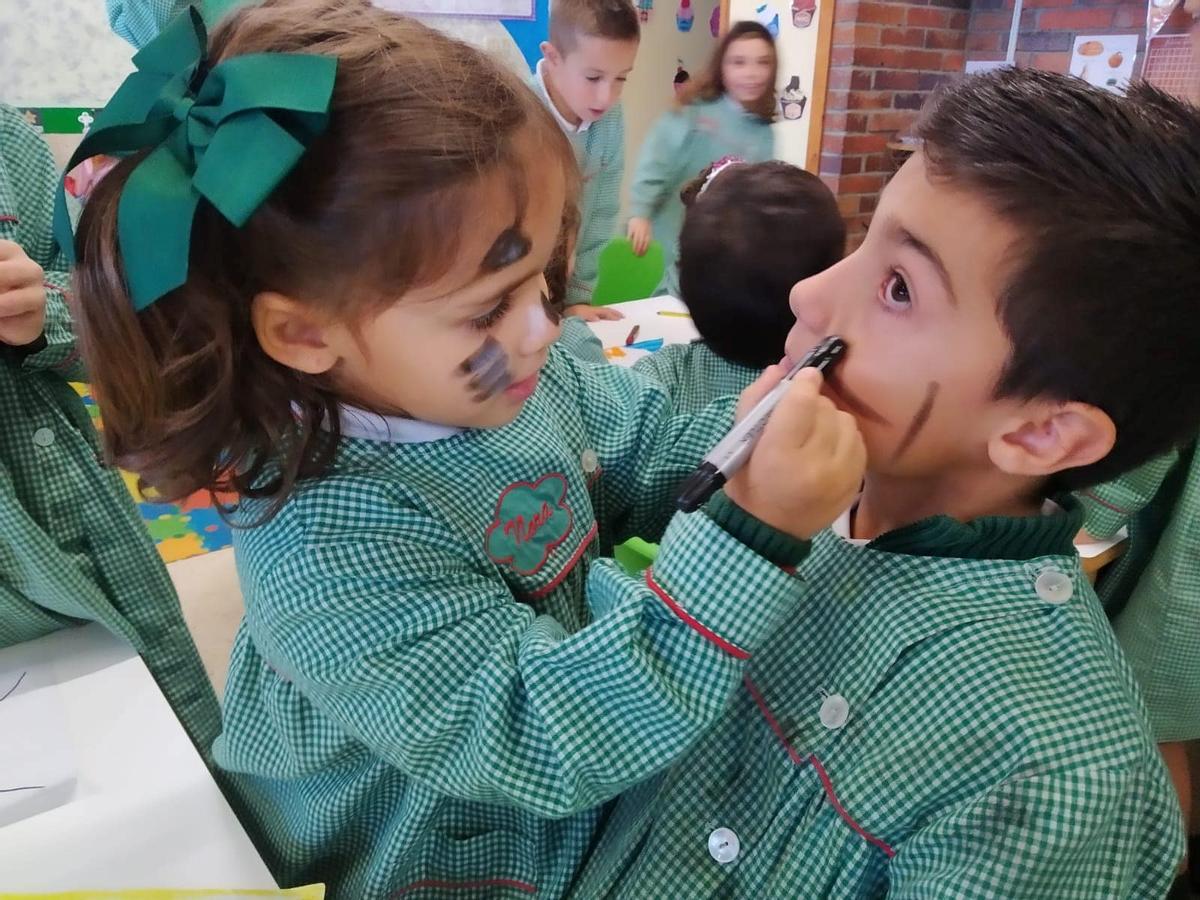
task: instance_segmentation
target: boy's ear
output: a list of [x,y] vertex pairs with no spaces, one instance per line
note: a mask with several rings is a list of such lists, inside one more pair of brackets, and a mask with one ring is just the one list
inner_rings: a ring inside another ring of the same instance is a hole
[[251,312],[252,325],[259,343],[267,355],[283,366],[313,375],[329,372],[340,359],[332,344],[328,332],[332,324],[310,306],[279,293],[267,291],[253,297]]
[[556,67],[562,64],[563,60],[563,56],[553,44],[547,41],[543,41],[539,46],[542,56],[551,67]]
[[1046,477],[1063,470],[1086,466],[1103,459],[1113,448],[1116,438],[1116,427],[1107,413],[1097,407],[1082,402],[1031,404],[1024,407],[1025,416],[1009,418],[988,442],[988,451],[993,464],[1006,473],[1030,477]]

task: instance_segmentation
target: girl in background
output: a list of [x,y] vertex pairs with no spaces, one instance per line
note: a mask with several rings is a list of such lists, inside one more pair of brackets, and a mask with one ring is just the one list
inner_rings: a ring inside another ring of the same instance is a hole
[[699,172],[723,157],[736,157],[750,164],[770,160],[775,153],[771,124],[775,119],[777,60],[774,42],[766,28],[755,22],[746,21],[735,24],[719,43],[705,72],[687,83],[681,93],[679,107],[662,115],[643,144],[631,187],[631,217],[626,231],[636,254],[643,255],[653,239],[663,246],[665,267],[664,277],[655,293],[678,296],[677,248],[684,208],[679,192]]

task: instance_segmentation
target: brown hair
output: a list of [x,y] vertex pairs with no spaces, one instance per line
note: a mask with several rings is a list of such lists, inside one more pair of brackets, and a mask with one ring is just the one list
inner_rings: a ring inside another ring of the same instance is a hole
[[581,214],[578,204],[569,199],[565,205],[562,224],[558,240],[550,263],[545,272],[548,289],[548,297],[554,307],[560,310],[566,307],[567,290],[570,279],[571,259],[574,254],[581,224]]
[[127,292],[117,239],[117,212],[122,188],[145,152],[124,160],[101,182],[85,208],[77,237],[76,314],[81,346],[104,419],[103,439],[110,458],[170,500],[204,489],[273,498],[267,516],[279,508],[297,480],[327,469],[338,441],[337,397],[327,376],[304,375],[271,359],[259,346],[250,316],[253,297],[268,290],[320,305],[349,323],[387,307],[410,288],[434,281],[452,268],[477,179],[500,168],[511,172],[516,193],[526,189],[514,142],[519,133],[539,140],[541,157],[559,161],[568,173],[569,196],[577,177],[569,144],[545,108],[518,80],[480,52],[409,19],[378,9],[365,0],[266,0],[225,16],[209,43],[212,62],[258,52],[302,52],[336,57],[339,62],[329,127],[311,146],[295,169],[239,230],[202,200],[192,224],[188,281],[138,314],[134,312]]
[[789,295],[796,283],[824,271],[842,259],[847,233],[833,193],[817,176],[784,162],[772,161],[755,164],[736,163],[723,169],[709,182],[714,165],[709,166],[680,192],[686,208],[679,241],[679,290],[705,343],[722,358],[748,367],[764,368],[782,358],[787,336],[796,320],[789,306]]
[[725,58],[730,47],[734,42],[745,39],[759,39],[765,41],[771,48],[772,57],[771,74],[763,94],[749,107],[748,111],[766,122],[774,122],[776,102],[775,84],[777,80],[778,60],[774,40],[768,30],[758,22],[742,21],[733,25],[723,37],[714,51],[705,70],[697,77],[691,78],[680,91],[678,102],[679,106],[686,106],[698,101],[710,101],[718,99],[726,93],[722,70]]
[[1114,477],[1173,447],[1194,440],[1200,424],[1200,197],[1194,187],[1200,177],[1200,110],[1145,83],[1134,83],[1124,97],[1092,86],[1081,79],[1029,69],[1005,69],[961,80],[934,97],[915,125],[930,179],[972,193],[1022,232],[1008,278],[997,299],[997,315],[1012,345],[994,390],[997,397],[1086,403],[1105,411],[1116,426],[1116,443],[1108,455],[1093,464],[1056,473],[1048,490],[1077,490]]
[[640,23],[632,0],[552,0],[550,7],[549,36],[550,43],[564,56],[575,48],[581,36],[602,38],[615,41],[640,41]]

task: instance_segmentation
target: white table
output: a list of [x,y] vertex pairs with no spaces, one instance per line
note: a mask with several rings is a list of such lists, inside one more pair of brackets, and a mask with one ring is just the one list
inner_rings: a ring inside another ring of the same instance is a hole
[[662,339],[664,344],[689,343],[697,339],[699,335],[682,301],[672,297],[661,296],[613,305],[609,308],[618,310],[626,317],[617,321],[600,321],[589,323],[594,333],[599,337],[611,362],[623,366],[631,366],[639,359],[647,355],[649,351],[626,347],[626,339],[635,325],[640,327],[635,342]]
[[[12,683],[11,673],[25,671],[31,688],[24,691],[26,708],[36,701],[50,733],[63,734],[70,763],[57,798],[44,803],[53,807],[0,827],[0,892],[151,888],[276,889],[274,881],[139,656],[96,624],[63,631],[0,651],[1,695]],[[0,705],[0,741],[4,741],[4,710]]]

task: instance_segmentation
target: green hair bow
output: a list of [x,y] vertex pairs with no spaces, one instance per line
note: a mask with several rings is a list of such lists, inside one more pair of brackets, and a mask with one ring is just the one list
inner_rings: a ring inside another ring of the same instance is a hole
[[[96,119],[65,171],[96,155],[124,156],[154,148],[134,169],[123,188],[118,207],[118,240],[134,308],[139,312],[187,280],[192,223],[200,198],[206,199],[231,223],[240,228],[297,164],[310,142],[327,128],[337,66],[335,58],[303,54],[263,53],[232,57],[209,69],[207,57],[207,32],[198,10],[192,5],[132,58],[137,71],[128,77]],[[55,238],[73,263],[74,241],[61,183],[55,206]]]

